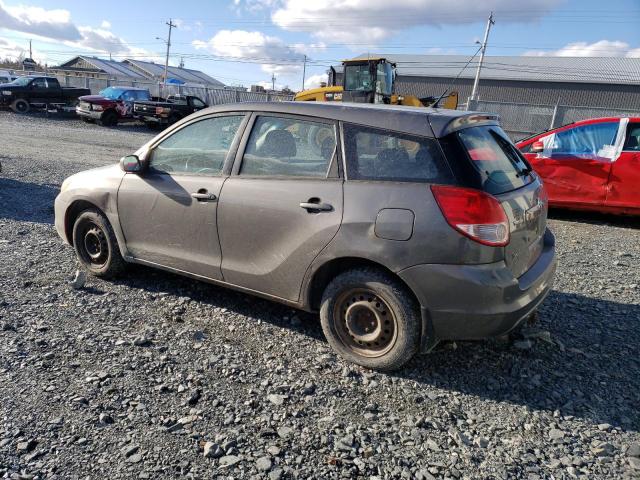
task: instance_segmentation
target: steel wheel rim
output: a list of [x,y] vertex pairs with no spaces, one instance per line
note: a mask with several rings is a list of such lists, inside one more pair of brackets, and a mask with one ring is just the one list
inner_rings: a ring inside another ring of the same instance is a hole
[[389,352],[395,344],[397,337],[397,319],[395,314],[389,306],[387,301],[370,289],[362,288],[353,288],[341,293],[336,300],[332,318],[334,330],[341,343],[350,350],[358,355],[369,358],[374,358],[382,356]]
[[80,240],[81,242],[81,252],[83,257],[86,262],[99,267],[104,265],[107,261],[109,252],[109,248],[104,231],[97,225],[89,221],[84,227],[81,232]]

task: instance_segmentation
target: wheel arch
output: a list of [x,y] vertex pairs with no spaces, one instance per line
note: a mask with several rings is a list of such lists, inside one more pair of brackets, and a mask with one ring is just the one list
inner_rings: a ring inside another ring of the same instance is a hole
[[64,228],[66,240],[69,244],[73,245],[73,228],[76,220],[81,213],[86,210],[91,209],[99,210],[103,215],[104,213],[101,208],[95,204],[84,199],[80,200],[76,200],[70,204],[65,213]]
[[314,270],[311,275],[306,285],[303,297],[303,304],[306,309],[313,311],[319,311],[322,295],[329,282],[338,275],[345,271],[356,268],[373,268],[382,271],[391,276],[403,285],[415,300],[417,306],[421,306],[419,300],[412,288],[397,274],[381,263],[362,257],[340,257],[329,260]]

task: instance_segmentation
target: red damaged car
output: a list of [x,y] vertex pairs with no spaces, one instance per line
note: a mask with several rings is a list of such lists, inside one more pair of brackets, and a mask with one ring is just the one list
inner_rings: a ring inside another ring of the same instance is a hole
[[620,118],[591,119],[577,122],[533,136],[519,142],[517,146],[537,173],[542,177],[549,197],[549,205],[569,209],[598,211],[604,213],[640,215],[640,117]]
[[89,95],[80,97],[76,112],[84,121],[98,121],[104,126],[115,126],[117,123],[135,120],[133,106],[135,101],[150,101],[152,98],[148,89],[132,87],[121,87],[113,86],[103,90],[97,95]]

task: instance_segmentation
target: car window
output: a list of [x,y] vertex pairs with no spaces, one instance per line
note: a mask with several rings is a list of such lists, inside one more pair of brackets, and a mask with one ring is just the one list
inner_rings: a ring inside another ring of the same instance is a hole
[[527,174],[529,167],[502,129],[497,126],[480,126],[460,130],[456,134],[461,141],[473,166],[482,179],[482,188],[490,194],[501,194],[524,186],[532,181],[532,177]]
[[193,107],[198,108],[202,108],[206,106],[204,102],[197,98],[193,98],[192,101],[192,103]]
[[127,90],[122,93],[120,98],[125,101],[132,101],[136,99],[136,92],[134,91]]
[[170,98],[171,103],[173,103],[177,105],[187,105],[187,100],[185,97],[177,96],[175,96]]
[[189,125],[177,131],[169,137],[163,140],[153,151],[150,167],[154,172],[177,174],[204,175],[217,175],[221,174],[227,154],[244,116],[239,115],[209,118]]
[[640,151],[640,123],[630,123],[627,130],[627,135],[623,150],[628,151]]
[[566,159],[573,157],[588,159],[606,159],[611,157],[611,152],[615,147],[616,138],[618,130],[619,122],[604,122],[600,123],[580,126],[552,134],[541,139],[544,145],[544,156],[550,158]]
[[326,177],[330,163],[336,150],[336,137],[334,125],[297,119],[265,116],[260,116],[255,120],[243,158],[240,174],[248,175]]
[[37,78],[32,82],[32,86],[35,88],[47,88],[47,84],[45,79],[43,78]]
[[135,91],[135,99],[138,100],[145,101],[150,99],[150,96],[148,91],[142,90],[137,90],[139,91]]
[[404,181],[413,182],[449,183],[453,177],[439,146],[435,139],[407,135],[353,125],[344,124],[344,132],[348,178],[358,180]]

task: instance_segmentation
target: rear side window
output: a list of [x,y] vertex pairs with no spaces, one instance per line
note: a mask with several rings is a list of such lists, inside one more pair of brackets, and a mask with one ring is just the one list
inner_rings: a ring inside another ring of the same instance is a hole
[[529,175],[530,167],[504,132],[498,126],[483,126],[464,129],[455,133],[460,141],[475,170],[479,173],[483,189],[487,192],[493,194],[498,194],[517,189],[531,182],[533,178]]
[[354,180],[370,180],[437,183],[452,183],[452,174],[436,140],[428,138],[408,135],[354,125],[344,124],[344,131],[348,178]]

